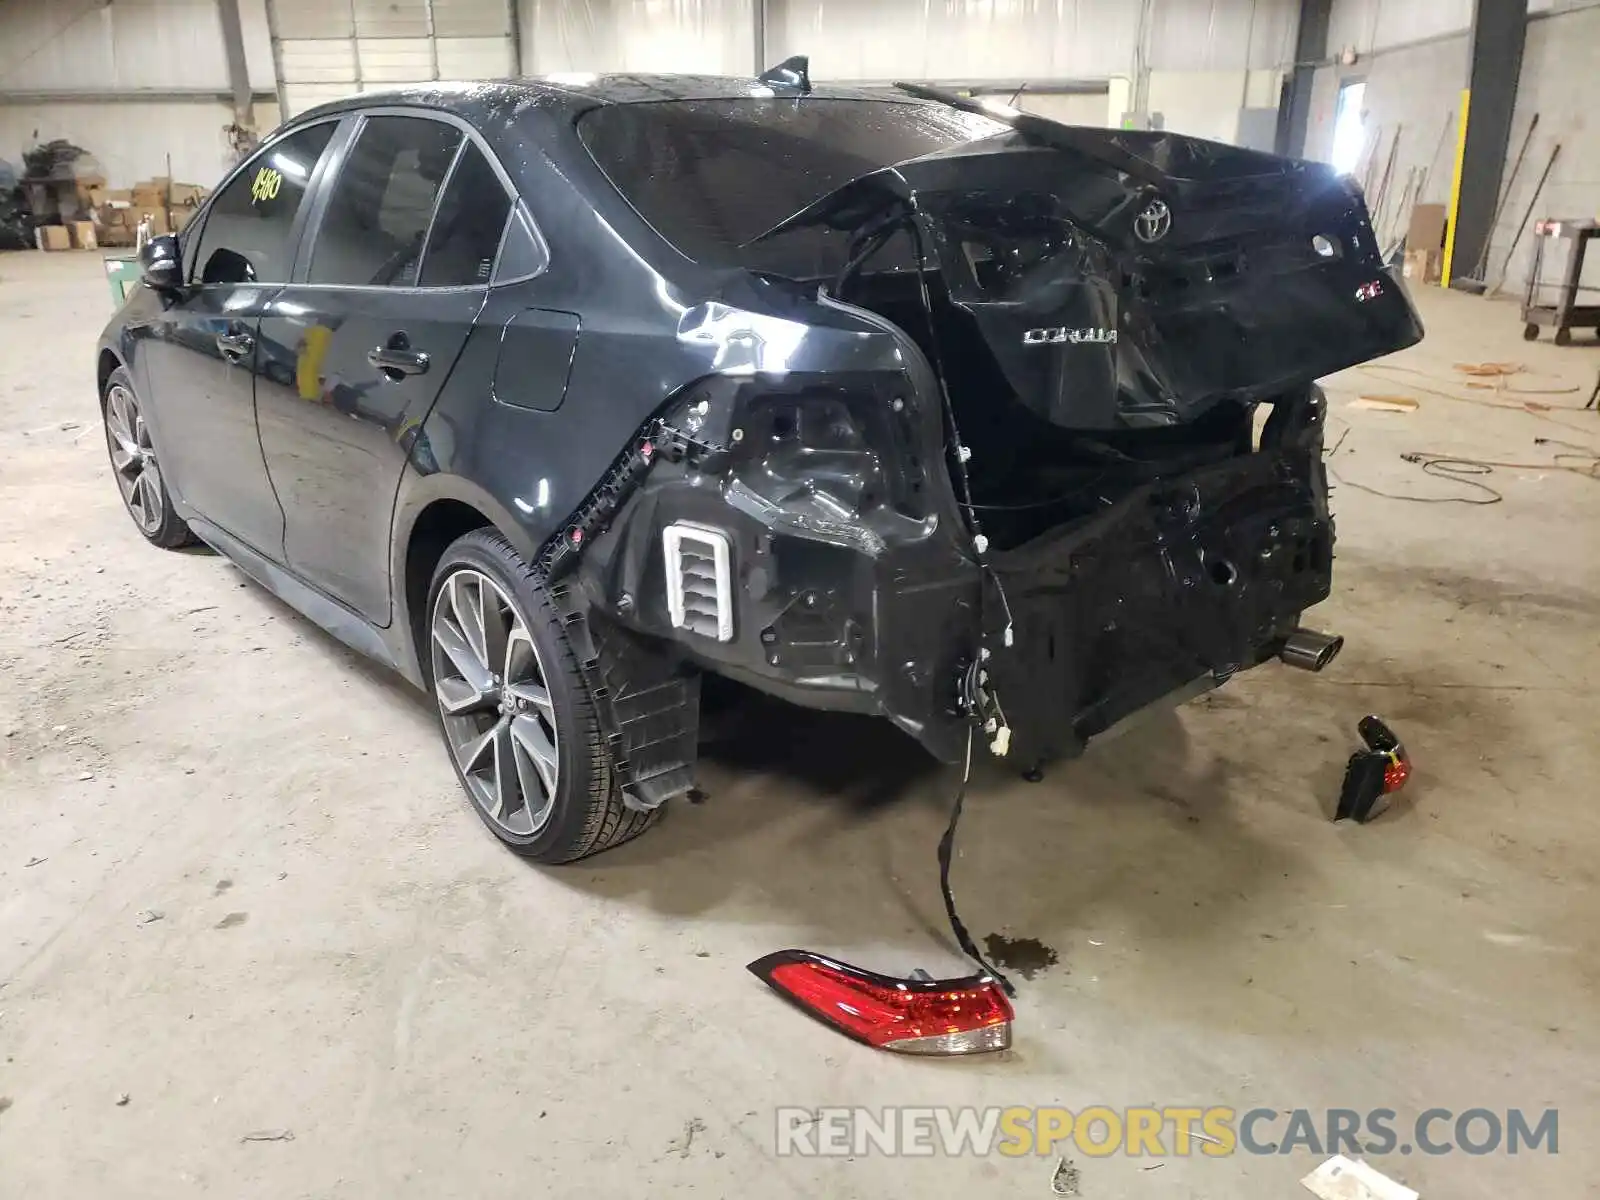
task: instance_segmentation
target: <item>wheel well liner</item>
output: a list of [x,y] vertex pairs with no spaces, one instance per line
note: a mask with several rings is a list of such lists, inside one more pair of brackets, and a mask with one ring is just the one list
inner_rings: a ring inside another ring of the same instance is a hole
[[459,500],[445,498],[432,501],[418,514],[408,537],[404,563],[404,588],[413,641],[417,651],[420,668],[425,672],[423,632],[425,628],[428,593],[434,571],[445,550],[458,538],[471,531],[495,524],[489,517],[470,504]]
[[104,395],[109,377],[114,371],[123,365],[116,353],[108,348],[102,348],[99,353],[97,364],[97,398]]

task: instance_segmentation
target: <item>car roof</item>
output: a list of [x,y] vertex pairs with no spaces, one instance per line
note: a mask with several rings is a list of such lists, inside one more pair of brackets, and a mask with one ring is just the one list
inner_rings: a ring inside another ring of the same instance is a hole
[[[607,74],[561,73],[541,77],[472,81],[443,81],[368,92],[326,103],[298,115],[294,124],[330,114],[396,105],[431,108],[453,113],[470,121],[497,110],[539,108],[564,110],[573,117],[590,108],[607,105],[673,101],[763,97],[791,92],[775,89],[755,77],[678,74]],[[928,102],[891,90],[820,84],[796,99],[818,98],[920,104]]]

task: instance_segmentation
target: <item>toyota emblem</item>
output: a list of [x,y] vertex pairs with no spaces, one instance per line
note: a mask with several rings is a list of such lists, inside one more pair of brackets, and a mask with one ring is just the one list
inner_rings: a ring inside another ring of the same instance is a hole
[[1172,218],[1169,206],[1162,200],[1158,198],[1153,200],[1139,213],[1134,222],[1134,230],[1137,237],[1145,243],[1155,243],[1164,238],[1170,230],[1172,223]]

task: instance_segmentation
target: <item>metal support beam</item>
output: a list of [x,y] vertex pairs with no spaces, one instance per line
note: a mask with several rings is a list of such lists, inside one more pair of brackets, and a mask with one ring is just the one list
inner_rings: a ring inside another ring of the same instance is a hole
[[1459,269],[1451,273],[1462,276],[1477,262],[1491,235],[1494,213],[1504,170],[1524,51],[1527,21],[1527,0],[1474,0],[1469,82],[1470,110],[1458,165],[1459,189],[1455,205],[1456,217],[1445,259]]
[[273,61],[275,86],[280,121],[287,121],[290,116],[287,98],[282,50],[282,41],[278,24],[275,0],[265,0],[265,10]]
[[758,76],[772,65],[767,58],[767,0],[751,0],[753,28],[753,74]]
[[[213,88],[147,88],[73,89],[54,89],[11,90],[0,92],[0,106],[94,103],[133,103],[171,102],[231,103],[235,100],[233,94]],[[275,93],[264,89],[254,89],[251,99],[272,100]]]
[[522,39],[521,7],[517,0],[507,0],[508,18],[508,32],[512,55],[512,75],[521,78],[525,73]]
[[217,0],[217,4],[236,124],[247,130],[255,131],[256,125],[253,103],[253,95],[249,79],[238,0]]
[[1309,124],[1316,66],[1327,57],[1332,0],[1300,0],[1294,69],[1286,82],[1280,107],[1275,147],[1278,153],[1296,157],[1304,157]]

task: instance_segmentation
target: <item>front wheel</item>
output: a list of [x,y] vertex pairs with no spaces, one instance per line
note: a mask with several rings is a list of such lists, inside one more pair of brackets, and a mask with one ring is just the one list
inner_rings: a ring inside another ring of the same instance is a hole
[[102,414],[111,464],[125,508],[143,536],[158,547],[177,549],[196,541],[187,524],[176,513],[161,470],[142,407],[125,368],[118,368],[109,375],[102,399]]
[[558,615],[539,576],[496,530],[482,529],[466,534],[447,549],[436,569],[429,597],[426,660],[446,745],[458,777],[480,818],[500,840],[522,856],[549,863],[571,862],[627,841],[649,827],[656,812],[637,812],[624,805],[590,694]]

